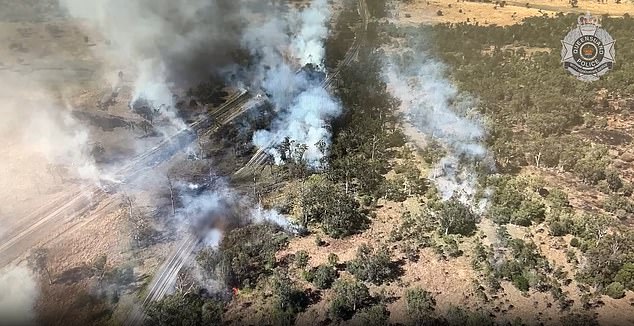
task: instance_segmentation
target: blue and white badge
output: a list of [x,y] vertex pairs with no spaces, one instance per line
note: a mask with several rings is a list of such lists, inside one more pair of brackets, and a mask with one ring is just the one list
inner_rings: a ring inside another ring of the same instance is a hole
[[605,30],[601,28],[597,20],[589,14],[578,17],[578,26],[569,32],[562,41],[563,48],[561,52],[562,62],[565,69],[580,80],[589,82],[598,80],[603,75],[613,68],[615,61],[615,41]]

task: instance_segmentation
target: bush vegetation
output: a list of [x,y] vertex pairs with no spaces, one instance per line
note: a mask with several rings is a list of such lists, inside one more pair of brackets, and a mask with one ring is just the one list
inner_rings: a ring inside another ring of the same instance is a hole
[[233,230],[226,234],[217,250],[211,249],[206,249],[197,254],[197,260],[204,271],[225,281],[227,285],[235,287],[249,287],[255,285],[260,278],[271,274],[276,264],[275,253],[286,245],[288,238],[286,234],[269,225],[251,225]]
[[355,259],[347,263],[347,270],[354,275],[358,279],[362,281],[371,282],[380,285],[385,281],[391,279],[395,276],[395,264],[391,261],[390,252],[384,246],[375,250],[371,245],[363,244],[358,247]]

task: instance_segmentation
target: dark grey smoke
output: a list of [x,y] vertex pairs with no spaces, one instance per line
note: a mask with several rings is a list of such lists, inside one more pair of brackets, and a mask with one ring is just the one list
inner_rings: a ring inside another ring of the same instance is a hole
[[[244,19],[242,12],[250,6],[249,1],[223,0],[184,0],[180,1],[166,0],[60,0],[60,4],[71,16],[86,20],[96,26],[110,42],[110,48],[119,59],[140,69],[162,70],[165,81],[180,87],[188,87],[215,74],[233,62],[233,55],[239,48],[239,42]],[[140,71],[140,75],[147,72]]]

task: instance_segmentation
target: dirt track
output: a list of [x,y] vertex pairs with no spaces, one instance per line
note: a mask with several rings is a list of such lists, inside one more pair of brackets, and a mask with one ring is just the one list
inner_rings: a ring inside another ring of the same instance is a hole
[[[95,207],[109,203],[112,197],[107,191],[98,186],[89,186],[68,194],[38,209],[27,217],[22,219],[22,223],[6,234],[7,239],[0,247],[0,267],[6,266],[22,255],[31,248],[46,240],[50,240],[52,235],[58,236],[78,222],[77,220],[89,214]],[[137,157],[117,171],[116,178],[125,183],[129,183],[139,176],[149,167],[155,166],[171,157],[174,151],[193,141],[190,130],[196,130],[202,126],[210,119],[218,125],[213,130],[231,121],[251,107],[243,104],[251,103],[249,94],[244,92],[217,109],[212,114],[210,118],[204,116],[189,125],[187,129],[183,129]],[[90,214],[89,218],[94,218],[96,214]]]

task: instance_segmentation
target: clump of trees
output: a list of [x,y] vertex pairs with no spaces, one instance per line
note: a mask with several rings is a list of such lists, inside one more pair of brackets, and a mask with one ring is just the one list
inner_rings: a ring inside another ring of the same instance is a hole
[[[630,98],[634,96],[634,88],[626,77],[634,73],[634,41],[627,37],[628,33],[634,26],[634,19],[628,16],[623,18],[603,17],[602,24],[616,38],[623,37],[628,40],[620,47],[624,49],[620,54],[626,62],[616,70],[596,83],[587,84],[579,83],[560,67],[559,51],[561,43],[551,35],[564,35],[576,24],[577,14],[561,15],[554,17],[533,17],[525,19],[523,23],[509,26],[481,26],[465,23],[412,27],[397,27],[388,23],[382,25],[382,31],[390,36],[404,39],[412,47],[414,53],[423,52],[431,53],[450,66],[459,66],[461,69],[449,69],[448,73],[460,90],[478,96],[482,115],[495,123],[488,126],[489,134],[487,141],[501,172],[512,172],[523,166],[532,165],[542,168],[556,168],[574,173],[585,183],[593,185],[603,182],[610,184],[610,191],[617,191],[620,185],[618,175],[610,175],[606,146],[593,143],[595,137],[587,137],[585,131],[596,127],[588,123],[588,117],[611,113],[611,103],[605,98]],[[420,42],[412,35],[429,35],[430,42]],[[526,51],[527,48],[548,48],[548,51]],[[597,96],[603,88],[608,90],[608,96]],[[407,53],[402,53],[402,60],[407,61]],[[448,38],[456,42],[442,42]]]
[[[632,231],[608,233],[606,229],[595,229],[595,237],[592,241],[594,245],[588,246],[584,253],[586,260],[585,268],[578,275],[581,280],[600,287],[606,287],[612,285],[614,289],[622,286],[631,289],[632,282],[630,278],[631,264],[634,263],[634,255],[631,253],[634,248],[634,235]],[[611,284],[616,282],[617,284]]]
[[618,217],[622,219],[627,218],[630,214],[634,214],[634,203],[629,199],[623,196],[618,195],[614,194],[609,196],[604,202],[603,207],[606,211],[613,213]]
[[401,217],[401,223],[391,231],[389,240],[392,242],[403,241],[404,252],[409,260],[418,261],[418,253],[421,249],[426,248],[432,245],[432,240],[430,236],[430,233],[436,230],[436,223],[431,213],[426,210],[422,210],[424,211],[418,214],[413,214],[409,212],[405,212]]
[[524,226],[529,226],[534,223],[541,223],[545,218],[546,208],[542,202],[533,198],[530,194],[526,192],[526,185],[511,178],[507,177],[502,177],[494,180],[495,187],[491,202],[491,207],[488,213],[491,219],[498,224],[505,224],[509,223]]
[[437,214],[441,232],[446,235],[449,234],[458,234],[468,236],[473,234],[476,229],[476,224],[479,220],[479,217],[466,205],[456,198],[451,198],[441,204],[440,208]]
[[[343,115],[333,122],[333,138],[330,155],[328,160],[330,164],[328,174],[334,179],[344,181],[346,193],[351,193],[360,197],[364,196],[374,199],[384,197],[391,187],[386,187],[386,180],[384,175],[391,169],[390,159],[395,157],[397,153],[394,148],[405,145],[403,133],[399,130],[398,123],[399,119],[395,114],[398,108],[398,101],[390,95],[382,75],[382,53],[375,49],[376,44],[366,44],[359,50],[359,60],[345,67],[341,72],[337,86],[337,93],[347,110]],[[412,186],[406,192],[413,191],[416,186]]]
[[519,239],[512,239],[509,243],[512,258],[510,257],[504,261],[496,271],[501,278],[511,281],[515,287],[522,291],[528,291],[531,285],[541,291],[548,290],[550,286],[544,274],[551,271],[550,265],[546,259],[539,254],[539,250],[533,242],[527,243]]
[[323,231],[328,235],[334,238],[341,238],[359,231],[363,229],[367,224],[367,217],[361,212],[359,203],[352,195],[345,192],[345,190],[323,176],[313,175],[306,182],[304,192],[301,199],[302,215],[302,219],[304,226],[308,226],[312,224],[320,224]]
[[195,293],[182,293],[179,292],[169,295],[158,301],[151,303],[146,310],[147,317],[143,325],[173,326],[178,325],[218,325],[222,323],[222,316],[224,307],[224,303],[217,299],[207,298]]
[[415,287],[407,290],[405,296],[407,308],[407,313],[409,317],[415,325],[424,325],[433,321],[432,317],[435,310],[436,302],[434,298],[430,292],[426,291],[419,287]]
[[308,304],[308,299],[304,292],[292,281],[286,272],[282,270],[277,270],[274,274],[270,281],[273,297],[273,309],[272,314],[273,324],[278,325],[292,325],[297,314],[304,309]]
[[372,297],[370,296],[368,287],[360,281],[355,281],[340,279],[333,284],[334,297],[331,302],[329,311],[331,316],[336,319],[348,320],[359,310],[369,305],[372,301]]
[[310,282],[312,282],[317,288],[322,289],[329,289],[338,276],[338,272],[333,266],[329,265],[324,265],[322,264],[312,269],[305,274],[305,279]]
[[250,287],[256,284],[261,277],[271,275],[276,264],[275,253],[288,243],[288,236],[272,225],[262,224],[260,225],[251,225],[232,230],[226,234],[217,250],[211,249],[205,249],[198,254],[197,260],[204,271],[225,281],[227,285],[235,287]]
[[520,291],[526,292],[531,289],[541,292],[550,292],[562,310],[568,309],[572,303],[562,289],[558,279],[562,277],[561,273],[554,269],[549,262],[540,252],[539,248],[532,242],[526,242],[520,239],[513,239],[507,232],[505,227],[501,225],[498,229],[498,246],[510,249],[504,252],[493,253],[493,249],[478,242],[475,247],[472,263],[474,269],[481,271],[490,291],[494,293],[501,289],[500,280],[510,281]]
[[380,285],[385,281],[393,278],[395,275],[397,267],[395,263],[391,261],[390,253],[386,247],[382,247],[375,249],[371,246],[367,244],[363,244],[358,247],[355,259],[347,263],[347,270],[354,275],[358,279],[363,281],[370,282]]

